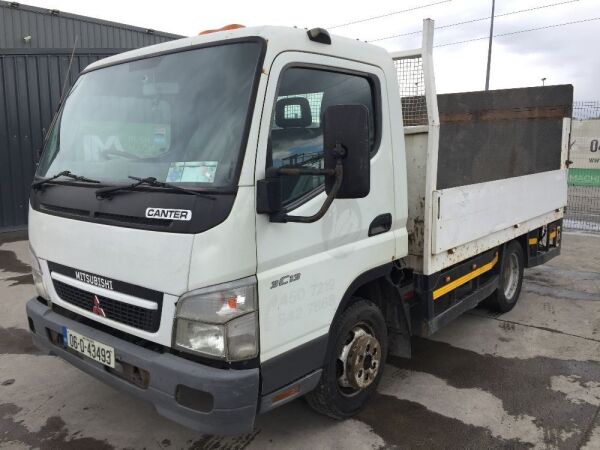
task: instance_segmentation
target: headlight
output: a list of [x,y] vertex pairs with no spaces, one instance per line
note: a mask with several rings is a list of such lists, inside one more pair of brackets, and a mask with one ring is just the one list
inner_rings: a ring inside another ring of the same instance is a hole
[[29,244],[31,266],[33,279],[35,288],[39,296],[47,300],[51,299],[50,298],[46,290],[43,282],[43,278],[42,271],[39,261],[32,248]]
[[248,359],[257,355],[258,351],[257,294],[255,276],[244,279],[211,287],[189,292],[181,297],[177,305],[176,320],[174,338],[174,346],[180,350],[233,361]]

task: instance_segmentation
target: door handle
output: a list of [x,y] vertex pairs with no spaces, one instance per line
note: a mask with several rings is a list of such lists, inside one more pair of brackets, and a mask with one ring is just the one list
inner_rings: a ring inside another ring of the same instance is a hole
[[373,236],[379,234],[384,233],[390,230],[392,225],[392,216],[389,212],[385,214],[382,214],[376,217],[371,223],[369,227],[368,236]]

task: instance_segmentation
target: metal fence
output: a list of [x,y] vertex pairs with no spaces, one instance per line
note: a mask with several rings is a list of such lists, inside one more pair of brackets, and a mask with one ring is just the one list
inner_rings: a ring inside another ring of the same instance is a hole
[[568,203],[564,221],[565,229],[595,232],[600,232],[600,150],[597,145],[600,138],[600,101],[580,101],[573,104],[573,118],[571,140],[571,149],[569,159],[574,163],[570,166],[569,173]]
[[573,107],[573,119],[581,120],[600,119],[600,101],[575,101]]
[[600,187],[568,186],[568,202],[567,209],[564,220],[564,225],[565,229],[600,232]]

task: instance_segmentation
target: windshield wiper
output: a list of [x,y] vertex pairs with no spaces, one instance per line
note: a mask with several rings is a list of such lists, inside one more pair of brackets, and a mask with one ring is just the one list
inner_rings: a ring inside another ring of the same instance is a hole
[[33,182],[31,186],[34,190],[38,190],[44,185],[52,181],[62,177],[66,177],[71,179],[77,181],[92,183],[100,183],[100,181],[81,176],[76,175],[67,170],[58,173],[51,177],[40,180]]
[[129,185],[108,187],[101,188],[96,190],[96,197],[101,200],[112,197],[116,192],[132,191],[143,185],[165,188],[203,197],[211,200],[215,200],[215,197],[202,192],[184,188],[168,183],[159,181],[153,177],[141,178],[132,176],[128,176],[128,178],[138,181],[137,182]]

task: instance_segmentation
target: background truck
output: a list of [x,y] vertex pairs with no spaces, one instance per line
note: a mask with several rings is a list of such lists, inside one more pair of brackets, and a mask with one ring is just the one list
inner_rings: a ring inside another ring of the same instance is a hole
[[36,296],[26,306],[35,344],[111,385],[151,402],[160,414],[204,433],[231,434],[252,430],[256,415],[305,395],[313,409],[340,419],[357,413],[377,388],[388,353],[409,357],[411,335],[426,336],[484,300],[499,311],[509,311],[518,300],[524,269],[544,262],[560,253],[561,224],[567,197],[566,168],[573,86],[560,86],[436,95],[432,61],[433,21],[426,20],[422,49],[390,54],[374,45],[330,35],[324,29],[235,28],[157,45],[110,57],[86,67],[63,104],[48,138],[31,191],[29,228]]

